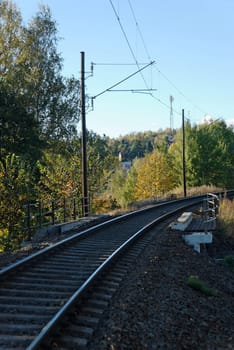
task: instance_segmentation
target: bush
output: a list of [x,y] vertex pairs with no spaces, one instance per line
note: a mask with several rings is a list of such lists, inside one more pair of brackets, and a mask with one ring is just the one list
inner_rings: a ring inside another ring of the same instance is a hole
[[192,288],[199,291],[203,294],[207,296],[217,296],[217,291],[212,288],[207,287],[202,281],[197,278],[199,277],[194,276],[190,276],[187,281],[187,285]]

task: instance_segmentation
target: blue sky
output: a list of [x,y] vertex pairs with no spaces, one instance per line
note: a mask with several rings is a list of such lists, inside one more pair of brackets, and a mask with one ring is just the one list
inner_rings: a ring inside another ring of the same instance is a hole
[[[132,52],[139,63],[147,63],[151,60],[157,63],[143,71],[142,75],[138,74],[118,87],[118,89],[143,89],[147,86],[157,90],[152,95],[127,92],[107,92],[94,100],[94,110],[87,113],[87,127],[101,135],[105,134],[114,137],[132,132],[163,129],[170,126],[170,95],[174,96],[173,109],[173,126],[177,128],[181,127],[181,109],[185,109],[185,115],[193,123],[198,123],[207,115],[211,115],[213,119],[224,118],[228,123],[234,120],[234,0],[130,0],[44,0],[40,2],[48,5],[57,24],[61,39],[58,49],[64,59],[63,73],[67,76],[75,75],[79,79],[80,71],[80,51],[84,51],[86,59],[86,71],[90,70],[90,63],[94,62],[94,75],[86,80],[86,91],[89,96],[94,96],[138,70]],[[36,12],[40,1],[34,0],[15,0],[26,23]],[[113,9],[113,4],[132,50],[130,50]],[[99,63],[130,63],[133,65],[99,65]]]

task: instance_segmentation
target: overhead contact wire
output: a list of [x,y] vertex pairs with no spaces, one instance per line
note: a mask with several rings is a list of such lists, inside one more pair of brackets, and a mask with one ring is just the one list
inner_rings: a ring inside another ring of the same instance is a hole
[[[124,36],[127,43],[129,49],[133,57],[137,67],[140,72],[140,66],[135,55],[133,50],[131,46],[126,33],[122,24],[120,20],[120,18],[113,4],[112,0],[109,0],[110,4],[111,4],[112,8],[120,26],[122,32]],[[147,89],[150,90],[150,89],[145,79],[145,78],[141,71],[140,73],[142,78]]]
[[143,36],[138,23],[133,7],[130,0],[128,0],[128,3],[132,13],[136,26],[137,29],[140,35],[142,42],[143,45],[147,56],[148,60],[151,61],[151,57],[148,50]]
[[[198,110],[203,113],[205,113],[205,111],[198,106],[179,89],[167,76],[158,69],[157,69],[159,73],[164,79],[168,81],[169,84],[186,100],[191,104]],[[132,5],[131,0],[128,0],[128,3],[132,13],[136,26],[137,29],[140,35],[145,51],[148,58],[150,61],[150,55],[148,50],[143,36],[141,31]],[[169,106],[161,101],[161,100],[157,98],[155,99],[162,103],[167,107],[170,109],[170,106]]]

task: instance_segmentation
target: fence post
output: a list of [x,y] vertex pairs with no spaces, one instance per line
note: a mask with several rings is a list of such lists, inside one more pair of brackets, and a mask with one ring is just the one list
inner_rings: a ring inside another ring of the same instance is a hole
[[73,201],[73,219],[76,220],[76,199],[74,196]]
[[30,202],[27,202],[27,230],[28,234],[27,236],[27,240],[31,240],[31,232],[30,217]]
[[55,204],[53,199],[52,201],[52,225],[56,224],[55,223]]
[[82,216],[85,217],[89,216],[90,212],[89,214],[89,197],[82,197],[81,201],[82,205]]
[[41,229],[42,225],[42,204],[40,200],[38,203],[38,213],[39,211],[38,218],[39,226]]
[[65,223],[66,221],[66,199],[64,196],[63,201],[63,219]]

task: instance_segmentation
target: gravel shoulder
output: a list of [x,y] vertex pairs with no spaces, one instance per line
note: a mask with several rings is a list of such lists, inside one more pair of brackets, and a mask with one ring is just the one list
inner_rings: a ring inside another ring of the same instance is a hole
[[[203,248],[200,254],[194,251],[183,242],[181,232],[171,230],[164,226],[157,233],[157,238],[144,251],[112,299],[108,308],[103,315],[100,325],[89,346],[89,350],[121,350],[190,349],[225,350],[234,348],[234,332],[233,321],[234,299],[234,273],[223,262],[216,259],[222,257],[222,252],[234,255],[234,243],[215,233],[214,242],[209,249]],[[207,296],[201,292],[188,286],[186,282],[190,276],[196,276],[208,286],[217,292],[217,296]]]

